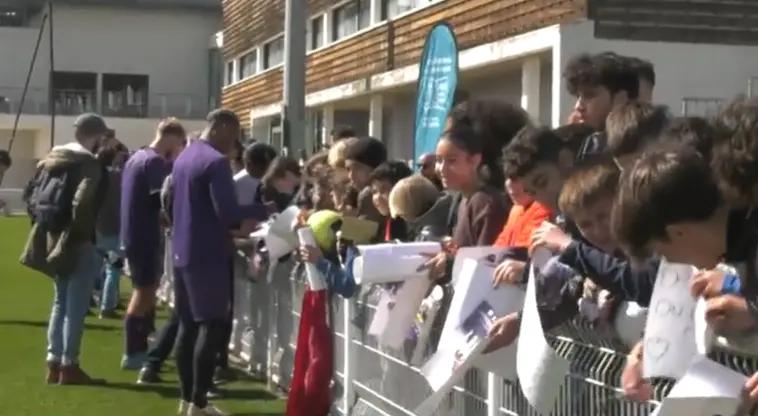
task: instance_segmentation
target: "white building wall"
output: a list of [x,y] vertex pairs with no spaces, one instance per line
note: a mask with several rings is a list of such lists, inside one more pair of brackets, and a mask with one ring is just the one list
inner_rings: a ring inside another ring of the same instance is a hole
[[189,94],[208,98],[209,59],[208,41],[221,27],[220,15],[204,11],[175,9],[140,9],[105,7],[77,7],[60,5],[55,8],[55,27],[56,71],[84,71],[101,73],[150,75],[150,94],[156,93]]
[[[657,84],[654,98],[655,102],[669,106],[673,114],[680,114],[682,99],[686,97],[717,98],[728,100],[739,94],[746,94],[748,78],[758,76],[758,46],[748,46],[653,42],[595,39],[593,32],[593,25],[589,20],[561,26],[561,69],[573,55],[583,52],[593,53],[611,51],[624,55],[636,56],[651,61],[655,66],[657,77]],[[561,94],[561,121],[566,119],[573,105],[573,98],[568,95],[563,87]]]

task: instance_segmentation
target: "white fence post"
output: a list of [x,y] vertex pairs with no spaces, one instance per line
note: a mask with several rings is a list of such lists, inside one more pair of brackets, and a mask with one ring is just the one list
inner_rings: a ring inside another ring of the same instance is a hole
[[352,344],[353,335],[354,331],[352,327],[352,322],[354,314],[354,302],[349,299],[343,300],[344,316],[344,357],[343,398],[343,404],[344,412],[346,416],[351,414],[355,395],[353,380],[354,364],[354,360]]
[[502,404],[502,387],[503,383],[501,379],[494,374],[490,372],[487,377],[487,381],[488,385],[487,390],[487,416],[499,416],[500,414],[499,410]]

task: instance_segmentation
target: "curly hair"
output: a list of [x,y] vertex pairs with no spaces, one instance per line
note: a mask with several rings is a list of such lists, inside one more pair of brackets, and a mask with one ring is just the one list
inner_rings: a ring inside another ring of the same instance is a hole
[[670,118],[666,107],[637,102],[631,102],[621,107],[613,110],[608,116],[606,124],[608,150],[613,156],[618,157],[635,153],[641,151],[650,142],[656,140],[667,125]]
[[758,202],[758,188],[756,184],[758,180],[758,99],[747,99],[741,98],[734,101],[721,112],[715,121],[716,134],[711,159],[711,165],[722,189],[732,202],[753,204]]
[[563,75],[567,84],[568,92],[572,95],[577,96],[583,88],[600,86],[615,94],[620,91],[626,91],[629,98],[634,100],[639,94],[639,77],[636,69],[631,64],[629,58],[623,57],[611,52],[606,52],[597,55],[581,54],[574,57],[567,63]]
[[513,140],[503,151],[503,171],[506,177],[513,179],[522,178],[535,168],[541,163],[557,163],[559,159],[561,151],[567,148],[567,143],[562,140],[554,131],[548,128],[544,128],[525,127],[516,136]]

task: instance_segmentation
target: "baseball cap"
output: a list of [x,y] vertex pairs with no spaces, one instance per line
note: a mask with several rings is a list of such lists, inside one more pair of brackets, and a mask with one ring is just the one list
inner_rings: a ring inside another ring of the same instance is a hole
[[93,113],[85,113],[76,118],[74,125],[78,131],[85,135],[105,134],[111,131],[106,124],[104,120],[100,115]]

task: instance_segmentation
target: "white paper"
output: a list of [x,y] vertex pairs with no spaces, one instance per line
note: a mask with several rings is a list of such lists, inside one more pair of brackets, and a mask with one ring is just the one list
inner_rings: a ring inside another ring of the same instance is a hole
[[694,322],[695,340],[698,354],[703,355],[710,353],[716,341],[716,336],[712,328],[708,324],[706,320],[706,315],[707,303],[704,298],[700,297],[697,302],[694,314]]
[[429,397],[415,410],[416,414],[422,416],[435,414],[436,411],[443,399],[464,376],[487,346],[487,335],[496,317],[490,305],[484,300],[458,330],[456,334],[455,347],[443,348],[439,349],[421,369],[422,373],[427,380],[434,393]]
[[270,259],[276,260],[294,251],[297,247],[298,241],[298,237],[294,230],[295,223],[299,210],[297,207],[291,207],[286,210],[272,217],[269,223],[260,230],[250,236],[258,236],[263,235]]
[[396,293],[395,298],[394,306],[390,309],[388,317],[388,324],[385,328],[379,339],[381,345],[397,349],[401,348],[409,333],[414,324],[417,312],[432,283],[426,276],[405,281]]
[[481,246],[479,247],[464,247],[457,250],[452,272],[452,284],[456,285],[458,276],[460,276],[462,266],[467,259],[473,259],[477,261],[488,260],[492,259],[499,260],[499,258],[505,251],[502,247],[486,246]]
[[[313,263],[306,262],[305,264],[307,279],[310,290],[315,291],[327,290],[326,281],[321,273]],[[301,245],[318,247],[315,240],[315,237],[310,227],[305,227],[298,229],[297,234]]]
[[644,338],[643,369],[644,378],[663,377],[678,379],[684,375],[697,352],[694,322],[694,313],[696,305],[696,299],[690,295],[690,280],[696,270],[693,266],[669,263],[662,259],[659,269],[651,300]]
[[747,377],[704,357],[697,356],[691,363],[685,374],[674,387],[668,397],[667,396],[654,414],[658,416],[715,416],[733,416],[737,414],[742,404],[741,393]]
[[614,318],[613,325],[616,334],[623,344],[630,348],[634,346],[643,338],[644,334],[645,326],[648,314],[648,309],[640,306],[637,303],[622,301]]
[[458,275],[455,281],[454,295],[449,308],[440,338],[439,345],[454,345],[453,334],[471,314],[483,301],[488,300],[497,316],[502,317],[512,312],[520,310],[523,305],[524,292],[521,288],[511,285],[501,285],[497,288],[493,288],[494,263],[483,261],[483,258],[467,257],[460,262]]
[[536,288],[536,282],[538,271],[550,260],[550,253],[543,249],[538,249],[533,254],[521,322],[517,355],[517,372],[523,393],[532,407],[542,414],[547,415],[551,413],[560,392],[561,387],[569,370],[569,362],[555,352],[546,340],[539,315]]
[[411,363],[414,367],[421,365],[436,317],[441,308],[444,295],[443,289],[439,286],[435,286],[431,293],[422,302],[419,312],[419,318],[417,321],[419,335],[412,355]]
[[355,281],[359,284],[370,283],[384,283],[399,282],[412,278],[428,276],[428,270],[419,270],[429,259],[421,254],[438,254],[441,250],[440,243],[405,243],[403,244],[391,244],[361,245],[357,246],[361,256],[355,260],[353,268]]

